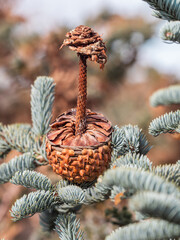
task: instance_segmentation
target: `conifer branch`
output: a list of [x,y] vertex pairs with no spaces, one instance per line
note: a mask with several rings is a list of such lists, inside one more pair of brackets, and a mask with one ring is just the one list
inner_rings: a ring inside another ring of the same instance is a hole
[[137,211],[150,217],[163,219],[168,221],[172,223],[180,224],[180,210],[179,212],[180,206],[180,199],[176,199],[176,198],[170,195],[160,193],[150,192],[141,192],[133,196],[133,197],[130,201],[130,206],[132,210]]
[[14,124],[6,126],[1,126],[1,130],[0,135],[4,139],[0,139],[0,145],[2,140],[2,144],[0,147],[0,155],[1,153],[1,149],[2,147],[2,151],[6,151],[7,148],[7,154],[11,149],[15,149],[18,151],[22,153],[30,152],[35,156],[33,157],[37,158],[36,163],[39,165],[44,165],[44,162],[38,160],[39,157],[44,159],[46,163],[47,161],[45,147],[45,137],[43,137],[37,138],[31,130],[32,130],[30,125],[28,124]]
[[0,158],[4,158],[9,152],[11,149],[9,145],[8,146],[7,142],[0,138]]
[[76,215],[72,213],[67,213],[69,214],[59,214],[55,222],[55,229],[58,234],[60,239],[63,240],[83,240],[83,233],[80,229],[80,224],[79,220],[76,219]]
[[153,120],[150,124],[149,129],[149,133],[156,137],[157,136],[162,133],[173,133],[175,132],[180,133],[180,110],[175,111],[177,112],[173,112],[167,113]]
[[85,197],[86,195],[85,199],[84,204],[87,205],[95,203],[104,201],[109,198],[110,194],[110,190],[104,187],[103,191],[101,193],[98,188],[94,187],[90,188],[86,189],[88,190],[84,190],[85,192]]
[[39,216],[40,220],[40,224],[42,228],[43,231],[46,232],[50,232],[54,230],[55,226],[55,221],[59,213],[58,212],[58,211],[53,208],[51,208],[46,210],[41,213],[40,214]]
[[39,190],[43,190],[47,191],[52,189],[53,187],[49,178],[48,178],[44,175],[40,173],[34,171],[26,170],[22,172],[17,171],[10,181],[12,183],[18,185],[23,185],[24,187],[37,189]]
[[10,212],[13,219],[13,221],[15,221],[20,220],[20,219],[29,217],[35,214],[35,213],[44,211],[49,208],[53,207],[56,203],[56,198],[53,193],[49,191],[40,190],[38,191],[29,193],[28,195],[25,195],[16,201],[12,208]]
[[107,187],[102,183],[101,184],[102,180],[102,177],[99,177],[99,181],[95,184],[95,186],[90,187],[86,189],[84,189],[85,198],[84,203],[84,204],[88,205],[94,203],[101,202],[109,198],[109,197],[111,193],[110,189]]
[[10,149],[15,149],[20,152],[24,153],[26,152],[30,152],[32,148],[33,143],[33,139],[31,133],[31,126],[28,124],[11,124],[13,125],[3,126],[2,126],[0,134],[4,139],[8,145]]
[[169,22],[167,23],[161,28],[160,35],[162,39],[169,42],[180,43],[180,22],[178,21],[174,21],[176,22]]
[[175,183],[179,188],[180,184],[180,164],[178,163],[172,165],[170,164],[163,165],[161,166],[157,166],[153,168],[153,172],[154,174],[162,177],[166,179],[167,181]]
[[135,154],[130,153],[126,154],[126,155],[116,159],[116,160],[112,162],[111,167],[111,168],[124,166],[129,168],[130,167],[139,169],[150,170],[151,172],[152,167],[152,163],[147,157],[147,156],[142,155],[134,153]]
[[[120,192],[124,192],[125,197],[131,196],[134,192],[144,190],[159,192],[163,192],[168,194],[173,192],[175,188],[178,195],[179,193],[177,189],[174,184],[170,184],[160,177],[148,172],[144,172],[141,168],[136,170],[138,165],[135,165],[133,170],[132,165],[130,169],[122,164],[121,167],[117,167],[114,169],[109,170],[105,172],[104,176],[100,177],[98,183],[93,187],[87,188],[89,189],[84,189],[85,195],[85,199],[84,204],[91,204],[97,202],[103,201],[107,199],[111,196],[112,199],[116,194]],[[122,157],[122,162],[128,160],[128,156]],[[144,156],[139,159],[146,161],[146,157]],[[130,161],[135,159],[129,157]],[[151,163],[149,167],[151,171]],[[144,163],[146,167],[146,162],[144,162]],[[145,168],[144,170],[149,170]]]
[[154,16],[159,18],[164,19],[169,21],[170,20],[180,20],[180,4],[179,0],[142,0],[148,3],[153,10],[154,8]]
[[55,186],[56,186],[56,189],[59,189],[65,187],[69,185],[69,182],[67,180],[63,179],[61,179],[61,180],[57,182]]
[[178,224],[173,224],[163,220],[158,220],[150,219],[152,220],[148,220],[142,221],[138,223],[133,224],[129,224],[128,226],[120,228],[114,231],[107,237],[106,236],[106,240],[120,240],[118,239],[125,240],[152,240],[162,240],[176,238],[180,236],[180,228]]
[[[79,187],[75,185],[67,185],[67,186],[60,188],[56,188],[56,189],[58,196],[57,195],[58,202],[59,204],[55,206],[55,208],[59,213],[76,212],[80,209],[83,203],[84,203],[85,197],[84,191]],[[57,187],[61,186],[58,183]]]
[[35,158],[29,153],[24,153],[24,154],[19,156],[12,159],[7,163],[4,163],[0,165],[0,183],[4,183],[8,182],[17,171],[22,171],[28,169],[34,169],[36,167],[35,162]]
[[118,167],[118,168],[107,170],[102,178],[102,183],[105,187],[106,190],[107,188],[111,189],[115,186],[120,186],[124,188],[126,190],[141,191],[143,190],[169,194],[173,195],[177,197],[180,197],[180,193],[178,188],[172,183],[166,181],[162,178],[151,173],[145,171],[129,168],[130,169],[123,167]]
[[53,103],[54,99],[54,89],[55,85],[53,79],[49,77],[46,77],[42,76],[37,78],[32,86],[31,95],[31,111],[33,127],[32,130],[37,136],[41,136],[45,134],[49,131],[49,124],[51,120],[52,108]]
[[[147,171],[151,171],[152,169],[152,163],[147,157],[147,156],[142,155],[134,153],[135,154],[129,153],[127,154],[119,158],[118,158],[112,163],[111,168],[121,167],[138,169]],[[123,187],[119,186],[113,186],[112,191],[111,189],[111,194],[110,198],[113,199],[118,193],[123,192],[123,198],[126,198],[130,196],[133,192],[129,191],[125,191],[125,190]]]
[[114,132],[112,134],[112,141],[113,149],[115,157],[113,158],[115,158],[121,155],[124,155],[130,152],[133,153],[139,153],[145,155],[151,148],[145,136],[142,132],[142,130],[137,127],[139,126],[133,126],[129,124],[120,128],[119,129],[116,125],[114,128]]
[[77,205],[82,204],[85,198],[85,196],[83,190],[79,187],[75,185],[71,185],[57,189],[59,200],[60,202],[74,206]]
[[[36,159],[36,163],[39,165],[43,165],[47,164],[48,160],[46,154],[46,138],[44,135],[44,137],[37,139],[34,140],[34,145],[33,143],[32,150],[34,155]],[[42,160],[43,157],[43,162]]]
[[[161,105],[178,104],[180,104],[180,85],[172,85],[170,87],[158,90],[154,93],[153,94],[150,98],[150,102],[153,107],[155,107]],[[180,30],[179,33],[180,35]]]

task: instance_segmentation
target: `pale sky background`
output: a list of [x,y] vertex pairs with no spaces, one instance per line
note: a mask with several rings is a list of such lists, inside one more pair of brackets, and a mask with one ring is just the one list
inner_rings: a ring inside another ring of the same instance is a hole
[[[108,9],[112,12],[128,17],[138,16],[142,16],[149,21],[157,21],[155,17],[151,16],[153,12],[147,4],[141,0],[71,0],[19,0],[19,4],[16,9],[17,13],[23,14],[30,20],[26,28],[27,33],[33,30],[38,32],[45,33],[50,29],[54,28],[58,26],[65,25],[72,28],[84,23],[85,19],[88,17],[95,16],[103,9]],[[180,45],[176,44],[169,44],[165,43],[160,39],[159,34],[159,30],[161,26],[167,22],[160,20],[157,24],[157,32],[155,37],[145,45],[141,49],[138,56],[138,63],[144,66],[152,66],[165,73],[175,74],[180,80],[180,69],[179,65],[180,61]]]

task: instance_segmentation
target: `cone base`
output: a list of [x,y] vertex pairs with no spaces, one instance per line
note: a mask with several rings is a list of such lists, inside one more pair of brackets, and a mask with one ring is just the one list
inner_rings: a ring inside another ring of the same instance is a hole
[[75,149],[67,148],[63,146],[56,147],[51,145],[47,139],[46,150],[49,163],[52,167],[54,172],[62,176],[62,178],[72,181],[79,184],[85,182],[91,182],[99,177],[109,166],[111,159],[111,145],[110,141],[107,143],[98,147],[92,146],[86,149],[78,149],[80,148]]

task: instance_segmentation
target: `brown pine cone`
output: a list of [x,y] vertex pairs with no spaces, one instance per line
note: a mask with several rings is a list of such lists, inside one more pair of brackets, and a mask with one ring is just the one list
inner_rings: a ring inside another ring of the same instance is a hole
[[64,46],[69,46],[71,50],[76,51],[79,57],[79,82],[78,86],[77,109],[72,109],[60,115],[51,125],[51,130],[47,135],[47,139],[46,150],[50,165],[52,165],[54,171],[59,174],[64,178],[77,183],[90,182],[94,180],[108,168],[111,157],[111,140],[112,128],[111,124],[102,114],[98,114],[87,109],[86,110],[87,94],[87,57],[91,60],[99,63],[102,69],[107,60],[107,57],[105,51],[106,49],[101,37],[90,28],[82,25],[66,34],[67,39],[65,39],[61,48]]
[[100,68],[103,68],[105,63],[107,62],[106,48],[104,43],[102,39],[98,33],[94,32],[94,30],[87,26],[81,25],[66,34],[67,39],[65,39],[61,47],[65,46],[69,46],[70,49],[77,52],[79,54],[81,54],[85,56],[90,60],[96,62],[100,64]]
[[77,183],[87,182],[92,181],[100,175],[109,167],[109,163],[111,159],[111,140],[112,128],[111,124],[102,114],[98,114],[87,109],[86,114],[86,131],[81,135],[75,135],[76,109],[72,109],[58,116],[55,121],[51,125],[51,131],[47,135],[47,143],[46,147],[47,155],[50,164],[53,168],[53,171],[60,175],[64,178]]

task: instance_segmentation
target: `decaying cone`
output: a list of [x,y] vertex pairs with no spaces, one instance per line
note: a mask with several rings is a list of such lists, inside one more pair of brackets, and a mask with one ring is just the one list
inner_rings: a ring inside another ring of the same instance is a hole
[[86,108],[87,95],[86,64],[87,59],[98,62],[102,68],[106,62],[106,58],[105,47],[100,36],[87,26],[80,26],[66,34],[67,38],[62,45],[68,45],[71,49],[76,51],[80,59],[79,62],[79,89],[76,109],[72,109],[58,116],[54,122],[50,125],[51,129],[47,136],[46,150],[50,165],[53,167],[53,171],[60,175],[64,178],[75,183],[91,182],[104,172],[109,166],[111,158],[111,144],[112,126],[110,122],[101,114],[96,113]]
[[98,33],[94,32],[94,30],[87,26],[81,25],[66,34],[67,39],[65,39],[60,49],[64,46],[69,46],[70,49],[77,52],[77,54],[80,54],[86,56],[90,60],[96,62],[100,64],[100,68],[102,69],[107,61],[106,49],[105,44],[102,40],[102,39]]
[[47,145],[47,155],[49,162],[52,166],[54,171],[62,176],[62,177],[74,182],[81,183],[87,181],[92,181],[104,172],[108,168],[111,156],[111,135],[112,129],[111,124],[103,115],[87,110],[86,127],[86,131],[81,135],[75,135],[76,109],[72,109],[60,115],[51,125],[51,130],[46,137],[48,138]]

